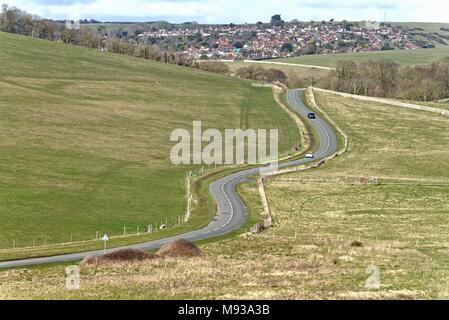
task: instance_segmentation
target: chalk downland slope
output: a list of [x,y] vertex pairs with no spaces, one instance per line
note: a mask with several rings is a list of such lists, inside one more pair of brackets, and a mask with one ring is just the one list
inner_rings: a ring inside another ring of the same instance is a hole
[[449,47],[445,46],[440,48],[430,49],[403,50],[381,51],[370,52],[350,53],[319,55],[310,55],[298,57],[282,59],[277,59],[274,61],[292,63],[330,67],[335,67],[338,61],[350,60],[356,62],[362,62],[372,60],[376,61],[379,60],[391,60],[403,66],[411,66],[421,64],[428,64],[434,62],[436,62],[449,56]]
[[[83,284],[80,291],[70,292],[55,284],[64,280],[64,266],[41,267],[37,269],[0,272],[0,297],[36,298],[45,294],[47,298],[76,298],[95,295],[102,298],[155,299],[159,298],[222,299],[294,299],[307,298],[364,299],[383,298],[387,299],[448,298],[446,281],[440,281],[449,277],[447,227],[449,220],[449,166],[448,162],[449,118],[436,114],[347,99],[332,94],[318,93],[315,100],[339,125],[350,137],[350,151],[313,171],[285,175],[267,183],[266,191],[273,216],[274,227],[268,231],[248,238],[241,237],[215,243],[201,244],[200,248],[207,254],[207,259],[174,259],[136,263],[132,269],[119,266],[101,272],[101,277],[95,269],[82,271]],[[240,186],[252,217],[259,216],[263,210],[255,182]],[[371,273],[366,271],[371,265],[380,269],[380,290],[365,288],[366,282]],[[368,184],[367,177],[379,177],[380,184]],[[36,280],[43,285],[39,288],[35,287]]]
[[[170,161],[170,134],[174,129],[183,128],[192,131],[192,121],[202,121],[204,129],[248,128],[259,129],[279,128],[281,150],[287,150],[298,143],[298,131],[293,120],[276,103],[270,88],[255,88],[247,81],[175,66],[15,35],[0,33],[0,216],[0,260],[4,249],[27,247],[94,239],[97,230],[110,236],[121,236],[126,225],[128,233],[136,233],[137,225],[143,233],[147,225],[169,221],[172,225],[186,211],[185,176],[191,166],[173,166]],[[179,232],[205,225],[214,216],[213,207],[206,212],[195,212],[189,225],[180,228]]]

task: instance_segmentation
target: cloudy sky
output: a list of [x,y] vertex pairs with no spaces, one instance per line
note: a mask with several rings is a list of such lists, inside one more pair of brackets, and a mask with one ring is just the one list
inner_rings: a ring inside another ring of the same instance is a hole
[[339,20],[376,20],[383,21],[385,16],[387,21],[406,21],[449,22],[449,2],[440,0],[348,0],[344,1],[328,0],[2,0],[8,4],[16,6],[31,13],[37,14],[43,17],[58,19],[96,19],[104,21],[143,21],[166,20],[174,22],[196,21],[202,23],[238,23],[264,21],[268,21],[273,14],[280,13],[285,21],[295,19],[306,21],[315,20],[319,21],[332,19]]

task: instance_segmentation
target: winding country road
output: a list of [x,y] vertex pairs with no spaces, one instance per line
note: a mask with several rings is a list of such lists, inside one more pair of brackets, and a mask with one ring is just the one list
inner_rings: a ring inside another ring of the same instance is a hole
[[[214,182],[210,185],[210,191],[217,204],[217,214],[211,223],[204,228],[183,234],[149,242],[117,248],[113,250],[131,248],[145,250],[155,249],[169,242],[180,239],[186,239],[192,241],[196,241],[219,236],[229,233],[238,229],[245,223],[247,215],[247,210],[243,202],[236,191],[236,187],[250,177],[259,173],[259,168],[253,168],[237,172]],[[309,121],[315,128],[319,136],[320,145],[318,149],[315,153],[315,159],[310,159],[302,158],[281,163],[278,167],[283,168],[303,164],[327,157],[335,153],[337,149],[337,139],[336,134],[330,125],[323,119],[317,115],[317,118]],[[103,250],[87,252],[21,260],[0,262],[0,268],[6,268],[27,266],[41,264],[74,261],[80,260],[87,256],[99,256],[103,254]],[[309,112],[311,112],[305,105],[301,99],[300,90],[289,90],[287,94],[288,102],[293,109],[299,114],[306,119]]]

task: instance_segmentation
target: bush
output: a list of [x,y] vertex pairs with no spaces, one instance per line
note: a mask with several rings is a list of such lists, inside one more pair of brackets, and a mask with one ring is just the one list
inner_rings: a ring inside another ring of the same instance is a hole
[[363,245],[361,241],[354,241],[351,243],[351,247],[363,247]]
[[226,74],[230,71],[229,67],[226,63],[219,61],[203,61],[198,64],[198,68],[205,71],[217,73],[222,74]]
[[251,66],[239,68],[236,72],[236,75],[242,78],[249,79],[269,83],[281,82],[285,83],[288,78],[285,73],[280,70],[276,69],[266,69],[261,66],[249,65]]
[[198,247],[193,243],[189,241],[184,239],[179,239],[181,240],[176,240],[167,244],[163,245],[156,254],[157,257],[162,258],[188,258],[201,257],[205,257],[205,253]]
[[305,79],[301,77],[296,73],[293,73],[289,75],[287,83],[287,86],[292,89],[302,88],[306,87],[306,83]]
[[286,82],[288,78],[284,72],[280,70],[271,68],[266,71],[267,73],[267,78],[270,79],[270,82],[276,82],[278,81],[284,83]]

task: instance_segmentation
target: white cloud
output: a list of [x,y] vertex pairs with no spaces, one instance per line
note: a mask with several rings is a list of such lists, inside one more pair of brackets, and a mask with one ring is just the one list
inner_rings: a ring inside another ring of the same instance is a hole
[[75,0],[56,1],[52,0],[4,0],[10,5],[14,5],[31,13],[35,13],[45,17],[58,19],[73,18],[78,15],[82,18],[92,18],[112,20],[129,18],[134,19],[153,20],[162,18],[174,21],[183,21],[196,20],[200,22],[215,23],[268,21],[271,15],[277,13],[281,14],[285,20],[297,19],[306,21],[311,20],[328,20],[332,18],[339,20],[383,20],[385,14],[388,21],[424,21],[449,22],[449,3],[436,0],[397,0],[393,2],[389,0],[353,0],[341,2],[326,0],[285,0],[281,2],[277,0],[167,0]]

